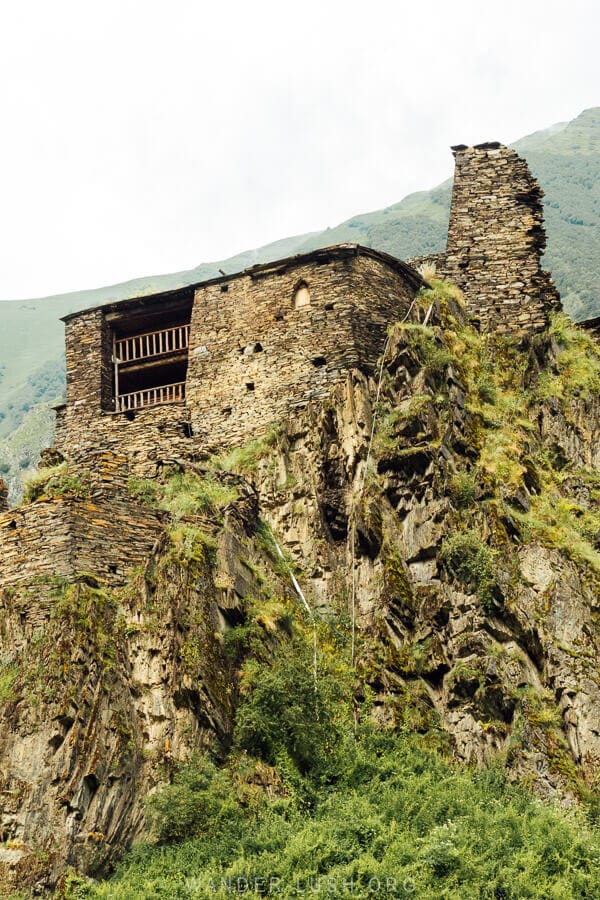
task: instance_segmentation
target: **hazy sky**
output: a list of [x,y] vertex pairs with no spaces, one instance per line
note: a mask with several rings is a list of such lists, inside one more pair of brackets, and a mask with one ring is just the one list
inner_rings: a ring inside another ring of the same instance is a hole
[[471,0],[401,2],[308,0],[302,3],[157,0],[22,0],[3,4],[0,20],[0,92],[2,135],[0,146],[0,299],[25,298],[99,286],[142,275],[184,269],[283,237],[332,225],[359,212],[392,204],[411,191],[430,188],[453,173],[449,145],[495,139],[508,142],[600,104],[600,4],[595,0],[504,0],[494,3]]

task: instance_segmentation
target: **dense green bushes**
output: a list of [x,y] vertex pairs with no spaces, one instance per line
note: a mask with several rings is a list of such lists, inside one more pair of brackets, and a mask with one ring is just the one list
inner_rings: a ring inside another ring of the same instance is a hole
[[288,773],[289,778],[296,774],[313,782],[330,780],[336,771],[336,764],[343,735],[343,710],[341,686],[327,674],[321,673],[315,681],[308,649],[284,649],[276,666],[266,668],[259,664],[246,666],[246,687],[248,692],[237,713],[235,736],[236,746],[272,765],[277,765]]
[[[199,819],[189,821],[190,840],[158,850],[144,845],[133,851],[107,885],[71,888],[70,896],[106,897],[138,900],[156,897],[225,897],[253,884],[255,895],[266,894],[270,882],[272,896],[292,897],[316,891],[320,879],[321,894],[358,897],[473,898],[571,898],[600,896],[600,847],[594,834],[573,815],[546,806],[507,784],[499,771],[460,772],[421,748],[408,736],[374,734],[367,731],[358,737],[335,786],[323,791],[313,812],[299,809],[292,798],[280,797],[250,811],[235,800],[234,779],[214,774],[211,788],[195,791],[195,774],[182,776],[174,789],[166,789],[162,803],[163,821],[179,833],[181,804],[186,804],[186,784],[192,797],[201,796]],[[211,807],[217,814],[206,818]]]
[[148,801],[149,821],[159,842],[164,843],[181,841],[192,835],[204,835],[217,830],[234,817],[239,810],[233,798],[230,779],[225,771],[220,771],[210,760],[198,758],[177,772],[172,783],[153,795]]
[[578,811],[566,811],[544,804],[507,782],[499,767],[478,772],[456,768],[424,747],[413,734],[377,730],[367,722],[351,727],[350,691],[344,688],[345,681],[321,659],[316,690],[312,675],[310,650],[298,640],[289,643],[276,662],[247,671],[234,748],[223,768],[200,758],[178,771],[172,784],[157,792],[148,804],[158,846],[142,845],[132,851],[109,882],[99,884],[71,877],[66,896],[71,899],[86,897],[143,900],[150,898],[223,898],[237,893],[289,897],[319,892],[326,896],[444,898],[463,900],[470,898],[578,898],[600,896],[600,841]]

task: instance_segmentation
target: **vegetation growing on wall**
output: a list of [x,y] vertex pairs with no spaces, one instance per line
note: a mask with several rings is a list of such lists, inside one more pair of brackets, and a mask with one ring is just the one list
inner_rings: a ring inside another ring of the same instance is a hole
[[[522,539],[533,538],[548,546],[558,548],[583,565],[591,578],[600,579],[600,509],[597,471],[590,465],[569,464],[564,451],[540,432],[540,409],[551,407],[564,425],[564,432],[585,428],[586,404],[596,402],[600,392],[600,349],[595,341],[561,312],[553,315],[549,333],[534,337],[527,348],[518,340],[494,334],[480,335],[465,319],[458,290],[446,282],[433,280],[431,290],[422,292],[420,301],[424,309],[434,302],[444,327],[438,330],[408,324],[400,326],[396,338],[417,353],[429,375],[429,402],[437,405],[442,430],[447,419],[443,410],[449,401],[428,360],[439,359],[451,367],[466,390],[465,399],[467,452],[460,453],[459,470],[448,479],[447,489],[455,507],[456,533],[446,542],[441,557],[460,582],[489,596],[495,551],[506,545],[506,532],[502,539],[494,523],[508,516],[522,531]],[[384,442],[399,439],[398,413],[393,410],[380,426]],[[426,396],[419,402],[422,410],[428,405]],[[395,428],[390,436],[390,417]]]

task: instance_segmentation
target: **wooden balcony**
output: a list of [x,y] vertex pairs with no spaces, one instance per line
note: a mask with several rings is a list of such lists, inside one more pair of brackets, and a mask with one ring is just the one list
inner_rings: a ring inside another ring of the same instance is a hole
[[122,366],[144,360],[188,352],[189,347],[190,325],[186,324],[122,338],[114,339],[114,351],[115,363]]
[[141,390],[129,393],[117,395],[115,399],[116,409],[119,412],[124,412],[142,409],[147,407],[185,401],[185,381],[173,384]]

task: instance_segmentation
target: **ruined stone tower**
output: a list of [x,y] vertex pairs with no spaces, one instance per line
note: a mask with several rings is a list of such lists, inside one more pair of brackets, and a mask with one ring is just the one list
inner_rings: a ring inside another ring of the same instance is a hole
[[538,331],[546,327],[549,309],[560,306],[559,295],[548,273],[542,269],[540,260],[547,243],[543,223],[542,190],[523,159],[513,150],[495,142],[468,147],[461,145],[452,148],[456,162],[444,273],[462,288],[472,312],[480,319],[482,330],[517,333]]

